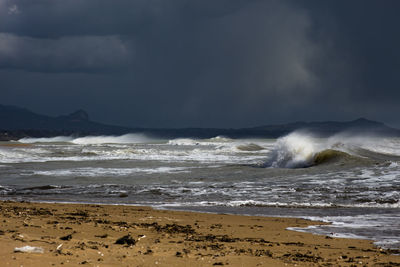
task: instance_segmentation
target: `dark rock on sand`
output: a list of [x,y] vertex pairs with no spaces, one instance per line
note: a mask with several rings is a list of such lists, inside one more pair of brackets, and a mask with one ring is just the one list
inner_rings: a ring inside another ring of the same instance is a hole
[[68,235],[61,237],[60,236],[60,240],[63,240],[68,241],[72,239],[72,234],[68,234]]
[[115,244],[125,245],[123,244],[125,244],[129,246],[137,244],[136,243],[135,239],[133,239],[129,234],[127,235],[126,235],[116,240]]

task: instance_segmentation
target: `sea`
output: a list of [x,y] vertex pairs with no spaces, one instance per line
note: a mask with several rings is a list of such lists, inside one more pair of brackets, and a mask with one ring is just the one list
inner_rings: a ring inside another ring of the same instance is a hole
[[162,209],[265,216],[294,217],[323,221],[332,224],[289,229],[336,237],[371,239],[381,248],[400,249],[400,138],[393,138],[346,133],[322,138],[305,131],[297,131],[277,139],[233,139],[222,136],[206,139],[169,139],[154,138],[138,133],[119,136],[88,136],[84,137],[62,136],[50,138],[28,138],[0,143],[0,200],[69,203],[94,203],[124,205],[142,205]]

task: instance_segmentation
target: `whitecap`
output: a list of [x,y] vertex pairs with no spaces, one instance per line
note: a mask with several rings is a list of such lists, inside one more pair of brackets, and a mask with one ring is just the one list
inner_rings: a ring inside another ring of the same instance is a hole
[[89,136],[76,138],[71,141],[72,143],[82,145],[103,144],[136,144],[147,143],[153,141],[145,135],[136,133],[138,134],[127,134],[119,136]]
[[55,137],[51,137],[35,138],[26,137],[18,140],[21,143],[30,143],[28,144],[35,143],[54,143],[67,142],[71,142],[74,138],[70,136],[59,136]]

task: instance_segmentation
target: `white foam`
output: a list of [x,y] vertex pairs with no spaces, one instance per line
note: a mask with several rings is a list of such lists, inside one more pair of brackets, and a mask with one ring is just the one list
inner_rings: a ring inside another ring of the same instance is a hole
[[319,225],[309,226],[304,228],[300,227],[290,227],[286,229],[302,232],[309,232],[321,235],[328,235],[333,237],[365,239],[372,239],[377,241],[376,245],[388,248],[392,246],[397,247],[400,242],[399,237],[395,235],[399,228],[398,220],[399,221],[398,215],[392,214],[378,213],[380,214],[366,214],[347,216],[299,216],[299,217],[315,221],[320,221],[330,223],[329,225]]
[[312,162],[314,155],[325,148],[322,145],[318,144],[317,140],[311,136],[301,133],[294,132],[286,136],[278,139],[275,144],[268,165],[272,167],[288,168],[292,168],[309,166]]
[[[261,140],[253,144],[242,140],[234,140],[222,137],[217,137],[209,139],[179,139],[171,140],[167,143],[163,143],[149,138],[141,134],[129,134],[121,136],[91,136],[76,138],[61,136],[53,138],[24,138],[19,142],[34,143],[35,145],[31,147],[18,150],[14,149],[9,149],[6,151],[0,151],[0,163],[37,162],[60,161],[78,161],[111,160],[119,159],[124,160],[153,160],[169,162],[195,162],[209,164],[214,162],[220,164],[256,164],[262,162],[265,157],[268,150],[258,150],[252,147],[257,145],[265,147]],[[250,146],[249,150],[256,150],[254,151],[244,151],[236,147],[241,145]],[[265,142],[270,146],[271,142]],[[35,150],[40,148],[44,151]]]
[[154,174],[155,173],[175,173],[190,172],[190,167],[168,167],[146,168],[95,168],[89,167],[87,168],[61,169],[54,170],[48,171],[35,171],[29,174],[30,175],[57,176],[63,176],[86,177],[109,176],[126,176],[138,173]]
[[[305,132],[293,132],[285,136],[277,139],[272,150],[271,149],[270,157],[266,164],[268,167],[289,168],[306,167],[312,165],[315,155],[320,152],[327,149],[332,149],[344,152],[350,154],[362,157],[383,158],[392,156],[397,158],[400,154],[400,139],[395,138],[385,139],[386,138],[356,136],[343,133],[332,136],[328,138],[318,138]],[[397,167],[395,162],[390,166]]]
[[60,161],[83,161],[106,160],[138,160],[142,161],[151,160],[170,162],[195,162],[207,164],[214,163],[230,164],[233,163],[255,163],[263,160],[266,153],[248,153],[245,155],[226,149],[204,148],[206,149],[184,149],[186,150],[177,149],[163,148],[162,145],[156,146],[147,145],[143,147],[130,146],[129,144],[112,145],[112,146],[103,144],[95,145],[84,145],[84,148],[68,145],[49,145],[43,145],[43,148],[6,149],[0,149],[0,163],[37,162]]
[[147,143],[151,141],[151,139],[147,137],[143,134],[125,134],[127,135],[117,136],[90,136],[77,138],[71,141],[73,142],[71,143],[83,145],[98,144],[134,144]]
[[400,167],[399,162],[391,162],[389,166],[387,167],[392,168],[396,168]]
[[119,136],[92,136],[80,137],[76,138],[69,136],[62,136],[46,138],[23,138],[18,141],[24,143],[60,143],[67,142],[75,144],[83,145],[100,144],[133,144],[148,143],[154,141],[143,134],[137,133],[133,134],[132,132],[131,134],[127,134]]
[[184,138],[180,138],[169,140],[167,144],[171,145],[180,146],[200,146],[198,145],[207,146],[216,146],[223,145],[234,142],[235,140],[228,138],[220,136],[219,136],[208,139],[198,139]]
[[21,143],[52,143],[67,142],[71,142],[74,138],[70,136],[58,136],[58,137],[40,138],[30,138],[26,137],[19,140],[17,140]]
[[9,163],[30,162],[35,162],[46,161],[42,159],[42,155],[45,151],[41,149],[34,149],[12,148],[0,149],[0,163]]
[[186,138],[181,138],[177,139],[169,140],[168,143],[169,145],[182,146],[190,146],[199,145],[201,144],[200,141],[194,139]]

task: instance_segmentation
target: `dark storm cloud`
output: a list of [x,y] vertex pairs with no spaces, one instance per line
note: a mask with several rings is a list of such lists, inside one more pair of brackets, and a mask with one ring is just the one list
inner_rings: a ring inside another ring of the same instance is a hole
[[[84,1],[78,0],[42,0],[38,1],[24,0],[1,0],[3,7],[0,11],[0,31],[11,31],[21,35],[40,37],[58,37],[66,35],[107,35],[124,34],[131,35],[146,31],[147,27],[166,28],[182,22],[191,23],[191,20],[218,17],[234,12],[244,6],[247,1],[243,0],[194,1],[180,0],[165,1],[161,0],[119,0],[115,1],[103,0],[88,0]],[[10,12],[14,8],[19,12]],[[12,16],[17,14],[21,16]]]
[[332,1],[236,1],[220,0],[214,1],[110,0],[37,0],[0,0],[0,79],[5,95],[2,103],[21,105],[50,114],[64,113],[76,108],[85,108],[98,120],[121,124],[149,126],[242,126],[303,119],[351,119],[359,115],[394,122],[388,115],[398,111],[397,103],[398,89],[399,37],[396,33],[399,22],[395,1],[355,1],[348,2]]
[[4,33],[0,33],[0,68],[11,68],[22,69],[31,71],[54,72],[83,71],[95,71],[119,69],[128,65],[132,56],[132,52],[117,36],[104,36],[62,37],[58,39],[52,39],[25,37]]
[[[334,92],[339,107],[338,111],[343,113],[369,117],[389,122],[400,127],[400,122],[394,114],[399,112],[398,98],[400,100],[400,78],[399,74],[400,68],[400,32],[399,28],[400,20],[398,13],[400,9],[400,2],[395,0],[383,1],[358,1],[317,1],[311,2],[303,1],[303,7],[307,6],[313,19],[313,30],[320,40],[329,40],[327,53],[331,58],[336,58],[333,72],[321,76],[326,82],[326,88],[333,88],[322,92]],[[330,60],[321,60],[326,64],[331,64]],[[297,4],[302,3],[298,0]]]

